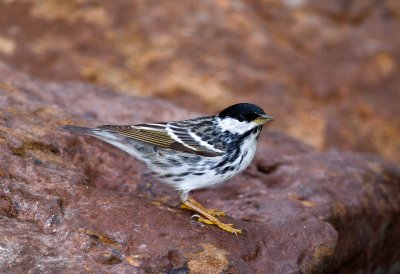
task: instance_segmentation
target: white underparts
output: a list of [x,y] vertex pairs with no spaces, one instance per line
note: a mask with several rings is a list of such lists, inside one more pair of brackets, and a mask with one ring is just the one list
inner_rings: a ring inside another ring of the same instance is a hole
[[[251,162],[255,154],[256,150],[257,142],[256,138],[258,134],[253,134],[247,139],[242,143],[240,155],[232,162],[227,164],[230,166],[237,166],[237,168],[228,171],[223,174],[217,174],[215,169],[208,170],[204,172],[204,175],[198,176],[189,175],[185,177],[182,181],[177,182],[169,181],[168,183],[174,186],[176,189],[185,191],[187,192],[193,190],[212,186],[213,185],[219,184],[231,178],[245,170]],[[224,156],[217,157],[213,157],[208,160],[214,162],[212,166],[216,165],[223,160]],[[202,165],[202,163],[198,163],[198,165]]]

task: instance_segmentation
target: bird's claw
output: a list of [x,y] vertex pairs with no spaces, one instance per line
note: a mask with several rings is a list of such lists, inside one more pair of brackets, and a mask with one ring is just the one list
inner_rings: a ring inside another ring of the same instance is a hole
[[198,218],[198,220],[203,217],[201,217],[201,216],[197,214],[194,214],[190,217],[193,218]]

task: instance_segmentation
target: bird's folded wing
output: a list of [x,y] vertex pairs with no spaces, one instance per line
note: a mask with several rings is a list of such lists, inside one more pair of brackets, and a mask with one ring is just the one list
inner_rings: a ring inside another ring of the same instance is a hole
[[185,129],[180,129],[179,134],[175,134],[176,129],[172,129],[165,123],[158,123],[156,124],[143,124],[131,126],[122,126],[106,125],[98,127],[100,129],[109,131],[122,136],[154,145],[161,147],[199,155],[209,157],[214,157],[222,155],[223,151],[216,149],[209,145],[207,145],[203,142],[189,133],[189,130]]

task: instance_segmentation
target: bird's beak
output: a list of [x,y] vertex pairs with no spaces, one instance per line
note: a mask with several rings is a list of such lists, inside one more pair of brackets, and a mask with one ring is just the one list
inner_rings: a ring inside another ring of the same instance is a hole
[[254,122],[261,125],[265,123],[273,120],[274,119],[270,116],[265,114],[258,114],[259,117],[252,121]]

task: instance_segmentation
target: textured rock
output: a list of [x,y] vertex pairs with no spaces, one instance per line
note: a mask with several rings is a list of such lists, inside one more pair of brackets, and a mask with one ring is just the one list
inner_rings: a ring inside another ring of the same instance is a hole
[[318,153],[306,145],[275,131],[264,131],[255,161],[244,173],[220,187],[198,191],[192,194],[209,207],[218,207],[228,212],[227,220],[245,230],[245,235],[234,236],[212,226],[205,226],[190,218],[191,213],[179,208],[176,192],[157,182],[147,175],[142,165],[121,151],[93,138],[73,135],[58,129],[63,124],[135,123],[145,121],[179,119],[197,115],[162,101],[125,96],[105,89],[79,83],[47,83],[31,79],[0,64],[0,268],[2,272],[13,273],[31,272],[50,273],[58,272],[159,273],[310,273],[397,272],[400,258],[400,244],[398,236],[400,229],[400,167],[373,156],[338,152]]
[[3,1],[0,5],[0,59],[34,75],[49,80],[78,79],[98,83],[133,94],[166,97],[189,109],[215,111],[235,101],[256,101],[280,121],[272,125],[320,149],[339,148],[380,154],[389,159],[400,161],[400,118],[398,110],[399,93],[400,35],[393,35],[400,27],[400,7],[398,0],[376,1],[324,1],[306,0],[288,1],[266,0],[208,1],[115,1],[69,1],[44,0],[40,1]]

